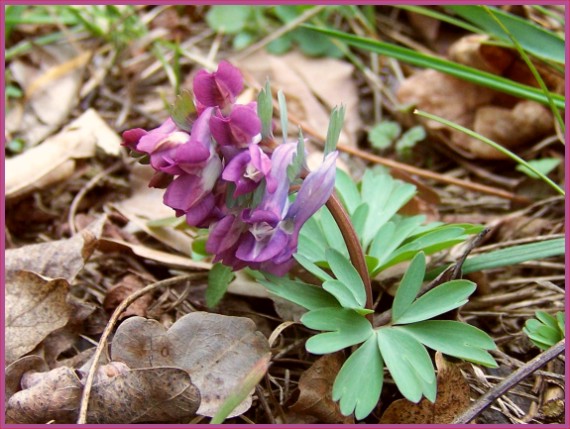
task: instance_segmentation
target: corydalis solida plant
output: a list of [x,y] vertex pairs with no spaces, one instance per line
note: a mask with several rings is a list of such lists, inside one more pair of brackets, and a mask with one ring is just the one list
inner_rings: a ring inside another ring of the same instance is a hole
[[[216,72],[198,71],[193,83],[194,101],[196,112],[182,126],[169,117],[159,128],[148,131],[138,128],[123,132],[123,144],[135,152],[147,156],[155,174],[148,186],[165,187],[164,204],[174,209],[177,216],[185,216],[187,225],[210,229],[206,250],[214,255],[214,262],[220,261],[236,270],[247,267],[281,275],[287,274],[294,262],[293,255],[297,248],[299,232],[304,223],[328,200],[334,188],[336,151],[329,153],[317,170],[308,173],[303,166],[292,175],[291,168],[303,147],[294,142],[284,142],[276,146],[271,136],[263,140],[261,135],[262,125],[255,102],[244,105],[237,104],[236,100],[243,88],[243,79],[239,70],[226,61],[222,61]],[[290,186],[305,176],[294,201],[289,198]]]

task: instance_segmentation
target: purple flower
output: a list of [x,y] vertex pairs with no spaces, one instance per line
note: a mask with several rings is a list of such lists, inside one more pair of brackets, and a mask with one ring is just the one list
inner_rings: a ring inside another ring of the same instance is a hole
[[262,127],[261,122],[256,111],[256,103],[252,102],[247,105],[234,105],[228,117],[224,116],[219,108],[217,108],[210,121],[211,132],[216,141],[222,146],[233,146],[239,148],[244,148],[253,143],[257,143],[262,139],[260,134]]
[[222,110],[227,106],[233,104],[236,98],[243,89],[243,79],[240,71],[235,67],[226,61],[221,61],[216,72],[210,73],[204,70],[200,70],[196,75],[193,82],[193,89],[199,112],[202,108],[219,106]]
[[[181,149],[190,156],[187,162],[200,163],[207,160],[210,156],[209,141],[200,140],[184,131],[180,130],[171,118],[168,118],[161,126],[148,132],[141,129],[134,129],[123,132],[123,144],[131,149],[141,153],[149,154],[150,160],[150,164],[156,171],[173,175],[176,175],[184,173],[176,159],[178,153]],[[205,114],[203,121],[207,125],[213,109],[209,109]],[[200,118],[194,125],[193,130],[200,121]]]
[[222,178],[227,181],[235,183],[236,188],[233,194],[234,198],[251,192],[257,188],[263,178],[265,178],[268,192],[274,192],[277,184],[273,179],[271,175],[271,160],[262,150],[259,146],[251,144],[248,150],[244,150],[240,153],[232,158],[230,162],[226,165],[222,174]]
[[217,182],[221,172],[222,166],[221,160],[217,154],[213,152],[203,168],[199,172],[192,174],[183,174],[174,179],[167,188],[164,197],[164,204],[172,208],[176,211],[177,216],[185,215],[187,223],[191,226],[202,226],[204,222],[211,214],[215,207],[215,197],[212,192]]

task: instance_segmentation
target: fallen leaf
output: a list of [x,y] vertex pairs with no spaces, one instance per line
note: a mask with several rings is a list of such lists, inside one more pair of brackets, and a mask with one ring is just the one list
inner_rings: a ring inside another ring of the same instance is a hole
[[[362,125],[358,108],[360,101],[358,89],[356,83],[353,79],[354,67],[345,61],[329,58],[309,58],[298,52],[291,52],[282,56],[274,56],[262,50],[240,61],[237,65],[246,73],[253,75],[259,84],[263,85],[268,77],[272,87],[282,89],[287,99],[288,111],[298,119],[324,135],[328,127],[331,109],[335,106],[342,104],[346,106],[345,120],[339,143],[356,146],[357,134],[361,129]],[[296,137],[296,130],[290,129],[289,134]]]
[[[116,331],[112,346],[112,359],[123,362],[132,368],[163,366],[177,367],[186,370],[201,393],[201,403],[197,414],[213,417],[229,394],[238,388],[241,381],[264,355],[269,352],[269,346],[265,337],[255,330],[255,324],[248,318],[232,317],[202,312],[195,312],[186,315],[175,322],[168,331],[157,321],[138,317],[133,317],[123,322]],[[243,414],[251,405],[252,400],[250,394],[229,416]]]
[[69,239],[29,245],[14,249],[8,249],[5,253],[5,259],[6,281],[9,282],[12,275],[21,270],[33,272],[49,278],[65,278],[71,283],[94,251],[106,220],[105,214]]
[[[125,299],[138,290],[142,289],[145,285],[137,275],[129,274],[125,276],[107,292],[103,302],[103,306],[106,311],[110,313],[114,311],[117,306]],[[132,316],[146,316],[146,310],[152,301],[152,296],[147,294],[141,297],[131,304],[120,316],[121,319]]]
[[[95,377],[90,397],[87,416],[87,423],[109,424],[158,422],[162,423],[181,422],[195,415],[200,402],[200,397],[187,372],[177,368],[163,368],[129,369],[125,364],[118,362],[110,362],[109,364],[99,367]],[[26,372],[21,381],[23,389],[12,396],[8,401],[6,409],[6,423],[46,423],[51,421],[58,424],[73,423],[77,420],[84,380],[78,377],[76,371],[68,367],[60,367],[47,372]]]
[[316,417],[319,423],[335,424],[337,423],[350,424],[354,424],[354,420],[352,416],[344,416],[340,411],[339,404],[332,399],[332,388],[337,375],[341,368],[344,361],[344,356],[342,352],[339,352],[323,356],[316,360],[301,376],[299,383],[300,394],[298,400],[290,407],[291,411],[301,414],[310,415]]
[[12,127],[11,132],[18,132],[28,145],[34,146],[44,139],[64,123],[72,109],[76,106],[79,101],[78,93],[82,82],[84,70],[91,58],[92,52],[88,50],[79,53],[72,45],[60,44],[55,44],[40,47],[35,45],[26,62],[18,59],[11,61],[9,66],[12,76],[18,83],[25,93],[25,112],[20,123]]
[[29,371],[36,371],[41,372],[49,369],[45,361],[41,357],[32,355],[30,356],[25,356],[15,361],[6,367],[5,374],[5,407],[7,406],[7,402],[10,397],[20,390],[20,382],[23,374]]
[[34,273],[23,271],[12,274],[6,284],[5,319],[5,327],[6,349],[5,356],[8,364],[32,350],[50,333],[66,325],[70,315],[70,308],[66,300],[69,289],[69,283],[64,279],[48,280]]
[[411,402],[406,399],[399,399],[390,404],[380,419],[379,424],[449,424],[465,410],[467,409],[470,403],[470,388],[457,365],[446,360],[441,353],[437,351],[435,360],[438,371],[437,378],[437,393],[436,400],[433,404],[424,398],[417,404]]
[[464,65],[472,67],[495,74],[501,74],[513,63],[515,56],[512,50],[499,47],[488,44],[489,36],[481,34],[473,34],[461,38],[450,47],[448,54],[450,59]]
[[122,201],[113,203],[112,207],[118,211],[136,227],[173,249],[183,254],[189,254],[193,240],[193,236],[187,231],[183,231],[167,226],[154,228],[147,225],[149,221],[154,221],[173,217],[175,213],[173,209],[163,204],[164,189],[150,188],[148,184],[155,171],[150,166],[142,165],[136,165],[131,172],[129,183],[131,184],[132,194],[130,198]]
[[158,250],[142,245],[130,243],[121,240],[117,240],[102,238],[99,242],[99,250],[106,252],[111,252],[116,251],[120,252],[129,251],[138,256],[172,267],[185,269],[202,270],[209,270],[213,264],[207,262],[194,260],[189,257],[191,256],[186,257]]
[[102,148],[109,155],[117,156],[120,152],[121,139],[104,121],[95,110],[89,109],[78,118],[65,127],[62,131],[46,140],[41,144],[5,161],[5,196],[9,199],[24,195],[66,179],[74,171],[75,159],[88,158],[95,156],[97,147]]
[[[126,365],[116,362],[112,362],[106,366],[99,368],[99,381],[94,384],[89,403],[87,422],[100,424],[111,423],[166,423],[183,422],[195,415],[200,403],[200,393],[192,382],[188,373],[182,369],[165,367],[161,368],[128,369]],[[110,374],[100,374],[108,371]]]
[[68,367],[60,367],[47,372],[26,372],[21,379],[22,390],[14,394],[8,401],[6,409],[6,424],[32,424],[36,423],[45,424],[51,421],[55,423],[74,423],[77,415],[82,390],[80,381],[73,369]]

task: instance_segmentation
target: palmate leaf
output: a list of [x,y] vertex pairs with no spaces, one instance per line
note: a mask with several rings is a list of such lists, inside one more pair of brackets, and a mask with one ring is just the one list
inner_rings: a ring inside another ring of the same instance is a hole
[[556,313],[556,317],[542,311],[538,311],[535,313],[536,319],[530,319],[526,321],[523,331],[536,346],[544,350],[549,348],[565,337],[564,324],[564,313],[560,312]]
[[416,338],[404,331],[389,327],[376,329],[376,335],[380,352],[399,390],[405,398],[412,402],[418,403],[423,395],[433,403],[436,397],[436,380],[431,359],[426,349]]
[[333,386],[332,399],[339,402],[341,413],[345,415],[349,415],[354,412],[356,419],[362,419],[368,416],[375,407],[378,402],[382,388],[383,382],[383,368],[384,364],[378,349],[377,340],[375,336],[371,336],[368,340],[357,349],[346,361],[343,365],[336,378]]
[[309,259],[303,255],[298,253],[293,256],[306,270],[318,278],[323,281],[332,280],[334,278],[325,271],[314,263]]
[[341,308],[323,308],[310,311],[301,317],[301,322],[307,327],[311,329],[326,331],[332,331],[315,335],[307,340],[306,344],[306,348],[310,353],[319,354],[323,354],[332,353],[354,345],[359,344],[367,340],[374,333],[372,326],[368,320],[351,309]]
[[327,249],[326,254],[327,261],[338,281],[328,281],[323,284],[324,288],[335,296],[344,307],[351,308],[364,308],[366,301],[366,293],[363,281],[357,271],[349,260],[339,252],[334,249]]
[[397,323],[402,316],[409,310],[421,287],[425,273],[425,257],[423,253],[419,253],[412,261],[405,274],[397,290],[392,307],[392,319],[393,323]]
[[265,286],[270,292],[278,296],[310,310],[321,308],[341,307],[339,303],[333,296],[323,289],[316,286],[299,281],[291,280],[285,277],[277,277],[266,273],[267,280],[258,281]]
[[489,367],[496,367],[497,365],[494,359],[486,350],[491,350],[497,348],[490,336],[484,332],[470,325],[456,321],[440,320],[430,320],[411,324],[394,327],[393,329],[404,330],[426,346],[434,350],[440,351],[445,354]]
[[336,191],[347,211],[352,215],[362,201],[360,194],[356,185],[353,180],[348,174],[341,170],[337,169],[335,184]]
[[222,263],[216,263],[212,268],[208,274],[208,286],[206,292],[206,303],[209,308],[213,307],[217,305],[227,291],[228,286],[235,276],[231,268],[221,264]]
[[465,280],[452,280],[436,287],[422,296],[412,303],[406,311],[397,318],[393,318],[393,323],[398,324],[407,324],[429,319],[464,305],[468,301],[468,297],[475,291],[476,287],[475,283]]

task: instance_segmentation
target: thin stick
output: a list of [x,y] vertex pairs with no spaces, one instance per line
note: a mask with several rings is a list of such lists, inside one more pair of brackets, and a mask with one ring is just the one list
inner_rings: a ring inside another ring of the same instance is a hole
[[475,418],[497,399],[536,370],[540,368],[563,352],[565,348],[565,340],[562,340],[555,345],[539,355],[518,369],[505,379],[499,384],[482,396],[476,401],[460,416],[453,421],[453,424],[467,424]]
[[91,189],[95,187],[98,182],[103,178],[109,175],[119,169],[123,165],[123,161],[118,161],[106,169],[102,171],[95,176],[77,193],[70,206],[68,218],[68,222],[71,234],[75,234],[77,230],[75,226],[75,215],[80,202],[83,198]]
[[102,334],[95,352],[93,356],[93,362],[90,368],[82,394],[79,413],[78,424],[86,424],[89,399],[98,363],[106,345],[108,339],[118,321],[120,316],[126,308],[139,298],[148,293],[160,288],[178,283],[182,281],[194,278],[202,274],[193,273],[179,276],[153,283],[141,289],[130,295],[120,303],[113,313]]
[[[364,283],[366,294],[366,308],[373,311],[373,300],[371,282],[362,247],[357,234],[348,215],[340,202],[333,192],[326,205],[336,222],[342,234],[348,250],[350,257],[352,263],[357,270]],[[372,324],[372,314],[368,314],[367,317]]]

